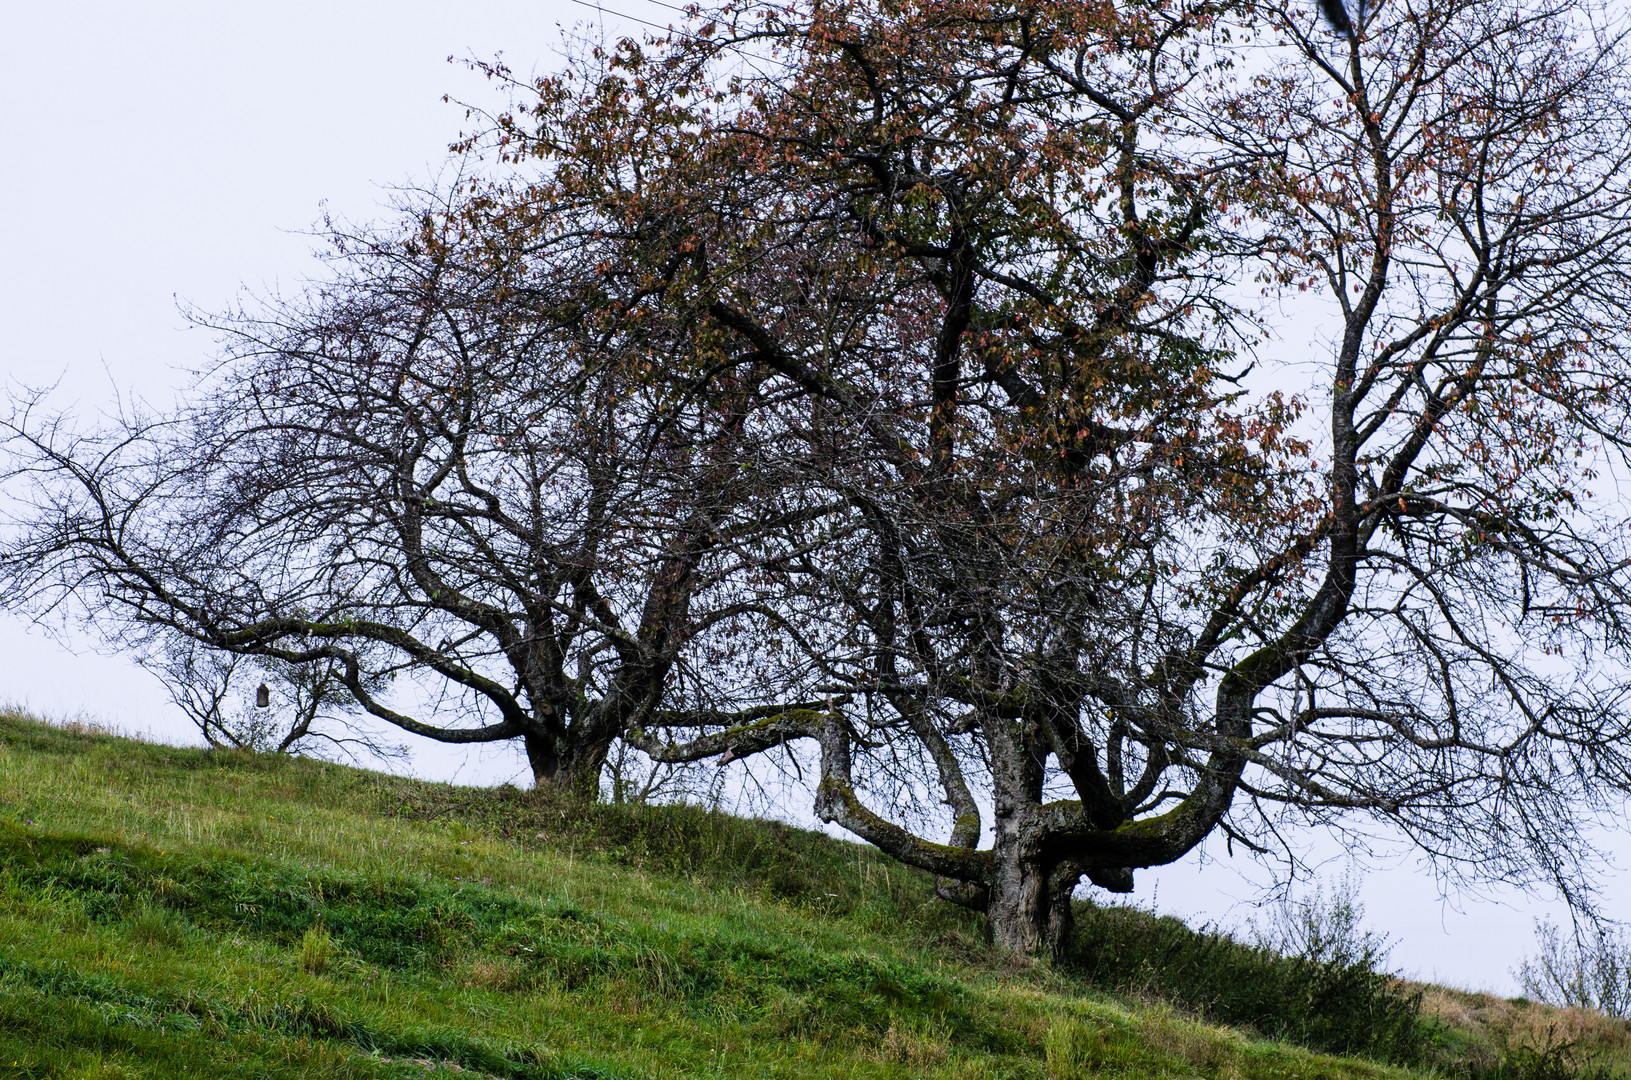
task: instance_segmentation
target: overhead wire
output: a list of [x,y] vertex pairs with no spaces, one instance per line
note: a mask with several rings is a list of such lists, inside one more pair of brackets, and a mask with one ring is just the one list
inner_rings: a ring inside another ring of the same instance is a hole
[[[672,24],[664,25],[640,18],[591,0],[571,0],[571,2],[597,12],[602,15],[611,14],[615,17],[655,29],[679,35],[693,41],[705,41],[703,37],[677,28]],[[799,71],[797,65],[771,57],[753,57],[753,59],[773,63],[789,71]],[[647,2],[685,14],[691,15],[687,9],[657,0],[645,0]]]

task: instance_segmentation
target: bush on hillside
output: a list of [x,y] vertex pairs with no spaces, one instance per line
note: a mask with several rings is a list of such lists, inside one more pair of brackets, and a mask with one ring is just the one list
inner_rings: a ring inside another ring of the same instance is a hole
[[1133,907],[1079,905],[1076,940],[1065,961],[1073,972],[1098,987],[1116,992],[1157,997],[1194,1011],[1213,1021],[1250,1028],[1264,1035],[1318,1049],[1403,1063],[1420,1060],[1427,1049],[1428,1032],[1421,1019],[1421,994],[1404,992],[1394,977],[1379,969],[1380,943],[1366,936],[1340,938],[1317,934],[1302,955],[1286,955],[1265,944],[1248,944],[1220,931],[1191,929],[1175,917],[1155,915]]
[[1601,924],[1576,928],[1574,935],[1566,935],[1550,920],[1537,920],[1535,928],[1539,954],[1524,961],[1516,973],[1525,992],[1539,1000],[1556,1006],[1596,1009],[1611,1017],[1631,1020],[1631,936]]

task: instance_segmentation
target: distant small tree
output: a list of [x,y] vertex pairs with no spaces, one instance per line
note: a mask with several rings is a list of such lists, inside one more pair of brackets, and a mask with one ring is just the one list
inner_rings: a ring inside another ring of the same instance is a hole
[[[278,753],[336,753],[385,759],[402,757],[406,750],[363,732],[354,721],[359,708],[354,697],[346,691],[340,667],[331,660],[299,665],[273,660],[258,661],[237,653],[208,648],[190,638],[171,636],[160,647],[139,654],[138,663],[161,679],[172,700],[211,746]],[[261,708],[254,700],[257,686],[269,684],[270,704]]]
[[1565,935],[1551,920],[1536,920],[1535,931],[1539,954],[1524,960],[1515,973],[1525,993],[1541,1001],[1560,1006],[1596,1009],[1611,1017],[1631,1020],[1631,939],[1623,931],[1598,922],[1577,928],[1572,936]]

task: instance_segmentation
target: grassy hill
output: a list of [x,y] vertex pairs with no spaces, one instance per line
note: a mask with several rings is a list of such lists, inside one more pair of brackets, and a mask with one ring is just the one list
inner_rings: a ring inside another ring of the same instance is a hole
[[[311,761],[155,746],[0,712],[0,1077],[415,1077],[470,1074],[524,1078],[949,1078],[1204,1077],[1208,1080],[1303,1080],[1460,1074],[1558,1080],[1583,1070],[1631,1076],[1631,1032],[1602,1019],[1430,988],[1423,997],[1438,1014],[1406,1067],[1314,1052],[1254,1031],[1206,1024],[1207,1003],[1160,1001],[1158,979],[1117,997],[1083,965],[1063,969],[1017,963],[986,947],[978,919],[933,900],[928,880],[864,849],[809,832],[685,807],[566,807],[521,791],[453,788]],[[1155,941],[1175,960],[1228,950],[1162,922],[1128,912],[1088,943]]]

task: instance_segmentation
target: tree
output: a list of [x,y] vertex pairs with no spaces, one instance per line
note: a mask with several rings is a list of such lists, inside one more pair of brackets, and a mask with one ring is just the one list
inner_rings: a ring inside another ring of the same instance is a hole
[[[1450,869],[1523,884],[1547,883],[1589,906],[1592,859],[1580,826],[1631,791],[1625,694],[1627,570],[1622,511],[1595,479],[1627,450],[1628,88],[1622,42],[1577,5],[1461,1],[1375,4],[1332,41],[1312,5],[1161,3],[1120,8],[867,3],[707,12],[661,43],[625,43],[577,76],[538,83],[536,105],[495,126],[506,152],[545,160],[549,182],[511,192],[514,214],[571,193],[601,210],[619,274],[652,267],[653,300],[720,340],[720,370],[756,372],[801,411],[777,414],[807,451],[804,501],[841,506],[786,543],[784,606],[764,616],[765,634],[794,643],[809,665],[797,694],[844,694],[818,716],[740,710],[744,722],[707,724],[655,710],[629,737],[659,760],[735,759],[801,738],[820,744],[817,813],[941,879],[941,895],[990,913],[997,940],[1031,953],[1060,947],[1078,881],[1130,889],[1132,870],[1175,861],[1214,831],[1263,853],[1286,821],[1385,823]],[[1224,366],[1255,315],[1288,296],[1321,321],[1324,356],[1268,357],[1272,380],[1307,373],[1300,401],[1276,400]],[[930,782],[950,814],[924,810]]]
[[[282,753],[338,751],[354,757],[358,752],[381,759],[400,757],[405,752],[359,730],[354,722],[357,703],[344,686],[341,666],[332,660],[300,665],[270,660],[257,665],[243,655],[206,648],[193,638],[172,634],[138,656],[139,664],[162,679],[171,698],[213,748]],[[251,699],[248,685],[267,686],[269,702],[263,706]],[[378,694],[384,687],[374,684],[369,691]]]
[[[100,633],[161,661],[185,643],[304,677],[336,679],[358,708],[405,731],[451,744],[519,740],[539,781],[594,795],[611,741],[705,645],[708,633],[755,596],[730,575],[756,528],[738,509],[762,510],[774,497],[745,498],[765,481],[740,465],[753,457],[726,389],[701,398],[664,377],[636,378],[654,365],[624,324],[601,327],[584,318],[566,263],[551,266],[557,287],[513,289],[505,261],[460,244],[457,219],[444,208],[413,215],[405,229],[334,235],[333,279],[301,297],[213,322],[229,341],[226,356],[175,415],[129,414],[106,430],[80,435],[31,395],[10,417],[12,496],[27,508],[0,559],[6,601],[41,612],[83,601]],[[399,674],[418,681],[428,719],[386,692]]]

